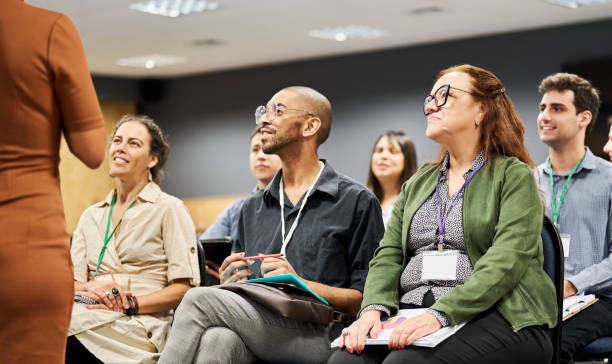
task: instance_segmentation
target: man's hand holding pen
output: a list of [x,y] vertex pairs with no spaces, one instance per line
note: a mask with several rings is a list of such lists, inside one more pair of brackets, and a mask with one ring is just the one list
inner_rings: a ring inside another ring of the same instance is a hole
[[243,260],[245,255],[244,251],[239,253],[234,253],[230,255],[224,260],[219,269],[220,283],[222,284],[227,283],[231,283],[248,279],[249,276],[252,272],[248,269],[240,269],[249,266],[253,264],[253,260]]
[[283,274],[295,274],[293,275],[298,276],[297,274],[289,262],[282,256],[279,253],[278,256],[268,257],[262,260],[261,268],[260,269],[264,277],[275,276]]

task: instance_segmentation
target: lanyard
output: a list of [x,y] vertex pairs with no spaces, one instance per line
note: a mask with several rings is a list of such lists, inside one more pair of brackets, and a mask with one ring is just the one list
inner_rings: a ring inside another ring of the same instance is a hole
[[284,256],[286,255],[286,247],[289,243],[296,228],[302,211],[305,205],[310,194],[318,180],[324,168],[324,163],[320,162],[321,166],[320,170],[316,178],[313,183],[309,188],[303,198],[302,203],[298,212],[297,216],[290,229],[288,234],[285,236],[285,229],[284,206],[284,192],[282,176],[281,178],[279,186],[280,207],[281,211],[281,224],[282,240],[281,255]]
[[[106,250],[107,245],[110,239],[114,234],[116,230],[121,223],[123,218],[123,215],[117,224],[109,235],[109,228],[110,228],[112,212],[117,199],[117,195],[115,194],[111,203],[106,228],[104,242],[103,246],[101,250],[96,268],[95,275],[97,275],[100,265]],[[126,210],[126,212],[133,206],[136,201],[135,199],[129,206]]]
[[553,222],[557,225],[558,220],[561,206],[564,200],[568,186],[574,174],[581,164],[586,156],[586,153],[578,163],[577,163],[569,173],[566,181],[562,189],[561,194],[557,202],[555,198],[554,185],[554,180],[552,166],[550,160],[548,161],[549,173],[550,186],[551,194],[551,207],[553,211]]
[[451,200],[445,212],[444,217],[441,216],[441,204],[439,190],[439,176],[436,185],[436,197],[437,209],[438,227],[438,231],[440,238],[439,242],[437,246],[439,251],[442,251],[443,247],[443,241],[445,230],[445,224],[448,216],[453,204],[457,198],[474,176],[482,167],[485,164],[486,160],[484,160],[478,164],[471,174],[470,174],[461,187],[455,194]]

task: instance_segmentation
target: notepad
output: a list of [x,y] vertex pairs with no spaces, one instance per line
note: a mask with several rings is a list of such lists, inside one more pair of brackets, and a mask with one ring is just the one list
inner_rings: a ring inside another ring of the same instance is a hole
[[271,276],[267,277],[248,280],[243,282],[262,282],[283,283],[292,284],[310,293],[315,297],[324,303],[329,304],[326,300],[321,297],[309,288],[303,281],[293,274],[281,274],[283,275]]
[[562,320],[564,321],[575,315],[589,306],[598,301],[598,299],[592,294],[586,295],[582,294],[568,297],[563,300],[563,307]]
[[[427,309],[405,309],[399,310],[397,315],[390,318],[384,322],[377,338],[375,339],[369,337],[366,337],[365,345],[387,345],[391,334],[394,329],[405,320],[419,315],[426,312]],[[444,327],[433,333],[415,340],[411,345],[431,348],[436,346],[454,334],[464,326],[468,321],[452,326]],[[333,348],[338,346],[339,337],[332,342],[331,347]]]

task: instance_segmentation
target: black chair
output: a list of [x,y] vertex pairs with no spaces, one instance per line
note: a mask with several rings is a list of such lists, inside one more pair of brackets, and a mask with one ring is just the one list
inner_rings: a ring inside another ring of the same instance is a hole
[[206,263],[204,251],[203,247],[201,243],[197,238],[196,240],[197,247],[198,253],[198,258],[200,277],[200,286],[205,286],[207,282],[206,265]]
[[558,310],[557,317],[557,326],[550,331],[550,334],[553,347],[553,356],[551,364],[559,364],[559,351],[561,336],[563,301],[564,269],[564,256],[562,243],[558,232],[553,223],[545,216],[541,235],[542,239],[544,260],[543,268],[553,282],[557,296],[557,306]]

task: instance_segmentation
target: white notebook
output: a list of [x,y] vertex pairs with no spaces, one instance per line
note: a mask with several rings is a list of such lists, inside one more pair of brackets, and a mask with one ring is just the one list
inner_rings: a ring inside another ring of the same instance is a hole
[[[373,339],[368,336],[366,339],[366,345],[386,345],[391,334],[395,327],[408,318],[416,316],[426,312],[426,309],[407,309],[399,310],[397,315],[390,318],[383,322],[383,326],[377,338]],[[454,326],[445,327],[431,334],[415,340],[412,345],[424,347],[434,347],[455,333],[467,323],[464,322]],[[339,337],[330,344],[332,348],[337,347],[338,345]]]
[[568,297],[563,300],[563,311],[562,316],[564,320],[568,319],[597,301],[598,299],[592,294],[586,295],[582,294]]

